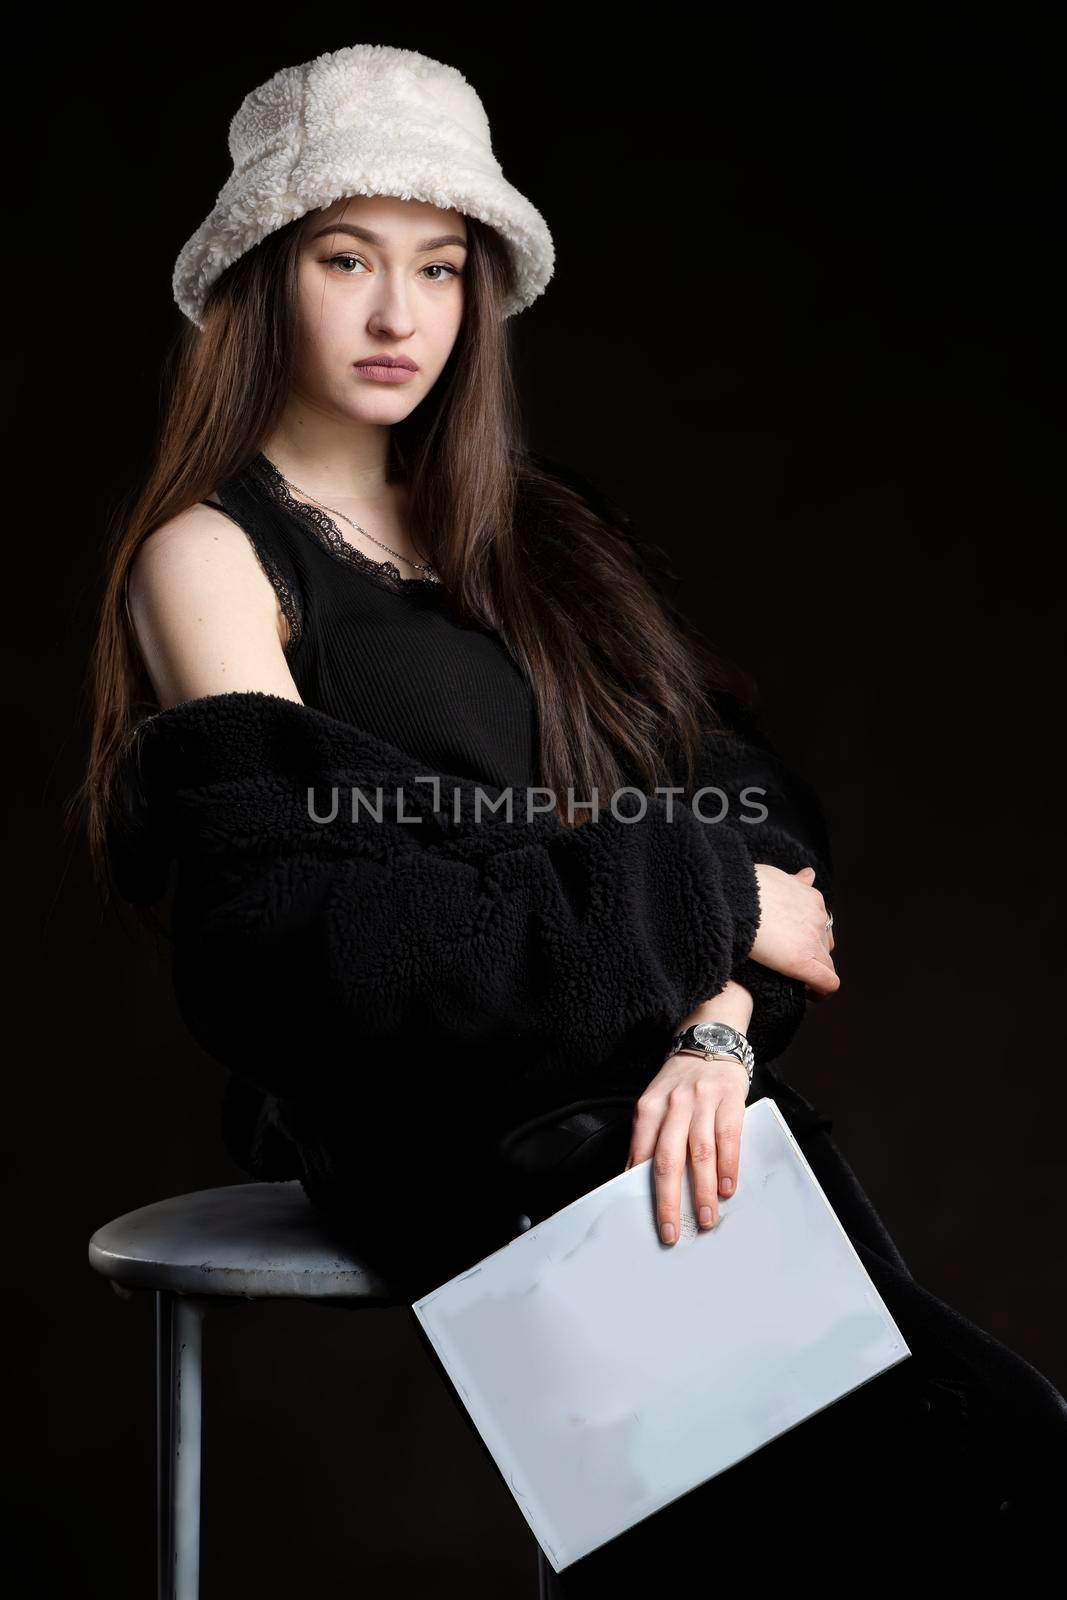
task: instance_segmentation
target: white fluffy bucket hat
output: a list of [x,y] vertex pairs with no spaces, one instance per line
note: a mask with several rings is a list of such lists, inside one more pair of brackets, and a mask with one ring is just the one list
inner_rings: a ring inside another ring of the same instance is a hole
[[502,313],[507,317],[529,306],[551,280],[554,264],[553,240],[542,215],[506,179],[492,150],[489,124],[479,96],[458,70],[412,50],[364,43],[324,54],[305,64],[283,69],[245,96],[229,127],[229,151],[235,165],[211,212],[180,251],[173,274],[173,295],[182,312],[200,328],[208,289],[233,261],[287,222],[348,196],[380,194],[422,201],[471,216],[496,229],[509,245],[516,271],[516,289]]

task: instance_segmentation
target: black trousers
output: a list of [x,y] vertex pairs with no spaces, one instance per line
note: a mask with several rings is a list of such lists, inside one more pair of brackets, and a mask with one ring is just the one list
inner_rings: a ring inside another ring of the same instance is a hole
[[[568,1568],[555,1581],[566,1597],[649,1595],[661,1584],[792,1579],[805,1572],[832,1586],[943,1576],[986,1583],[996,1571],[1007,1577],[1059,1558],[1067,1493],[1067,1401],[1041,1371],[917,1282],[830,1132],[832,1121],[776,1076],[758,1074],[749,1100],[772,1094],[913,1355]],[[535,1222],[623,1170],[629,1147],[634,1097],[617,1094],[538,1121],[504,1152],[475,1114],[449,1124],[444,1105],[404,1141],[402,1170],[379,1171],[341,1135],[339,1121],[306,1152],[308,1195],[379,1270],[394,1278],[412,1301],[513,1238],[521,1211]],[[441,1370],[465,1425],[481,1439]],[[412,1316],[429,1357],[438,1360]]]

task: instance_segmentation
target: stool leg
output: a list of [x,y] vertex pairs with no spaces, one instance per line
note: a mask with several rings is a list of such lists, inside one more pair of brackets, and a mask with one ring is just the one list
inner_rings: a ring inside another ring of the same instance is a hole
[[540,1546],[538,1546],[538,1600],[557,1600],[561,1593],[558,1577]]
[[201,1429],[201,1342],[203,1306],[194,1298],[156,1290],[157,1509],[157,1600],[199,1600],[199,1573]]

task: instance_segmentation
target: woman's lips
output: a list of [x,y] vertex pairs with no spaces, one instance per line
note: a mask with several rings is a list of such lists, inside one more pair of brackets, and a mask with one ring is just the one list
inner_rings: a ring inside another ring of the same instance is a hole
[[375,381],[389,383],[399,383],[412,379],[415,375],[415,370],[402,366],[378,365],[365,363],[363,364],[354,364],[354,370],[360,375]]

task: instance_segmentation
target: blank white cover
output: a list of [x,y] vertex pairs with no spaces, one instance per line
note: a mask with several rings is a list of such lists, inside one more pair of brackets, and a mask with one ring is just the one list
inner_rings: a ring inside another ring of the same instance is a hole
[[567,1566],[912,1354],[773,1100],[764,1097],[745,1110],[737,1192],[719,1203],[719,1222],[712,1230],[699,1230],[692,1210],[688,1168],[682,1186],[681,1240],[662,1245],[655,1228],[653,1163],[646,1161],[589,1192],[415,1303],[412,1308],[556,1572]]

